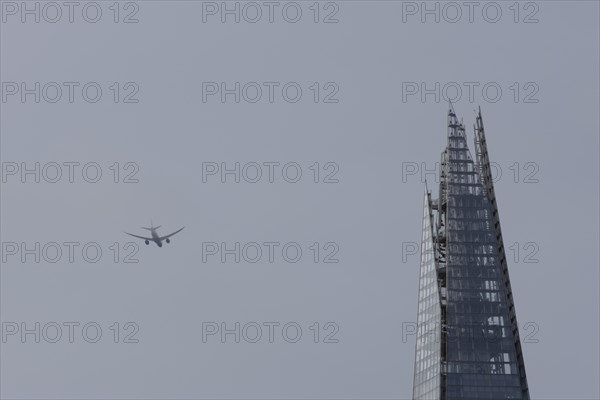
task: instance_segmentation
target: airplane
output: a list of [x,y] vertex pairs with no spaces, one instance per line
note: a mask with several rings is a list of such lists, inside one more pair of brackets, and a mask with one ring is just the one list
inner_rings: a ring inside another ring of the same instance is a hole
[[154,228],[153,224],[151,220],[151,228],[143,227],[142,228],[150,231],[151,237],[140,236],[126,232],[123,232],[131,236],[144,240],[146,245],[149,245],[150,241],[152,241],[156,243],[158,247],[162,247],[162,240],[166,241],[166,243],[170,243],[170,237],[178,233],[184,229],[183,227],[176,231],[172,233],[162,237],[157,234],[156,230],[161,227],[160,225],[155,227]]

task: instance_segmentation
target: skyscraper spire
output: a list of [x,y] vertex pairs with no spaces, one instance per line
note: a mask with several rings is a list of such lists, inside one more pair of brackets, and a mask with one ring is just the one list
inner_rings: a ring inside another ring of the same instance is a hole
[[428,192],[424,200],[423,224],[413,395],[414,399],[530,399],[501,231],[480,109],[476,119],[475,128],[476,165],[468,148],[463,124],[458,122],[451,103],[448,118],[448,145],[442,154],[439,199],[434,201]]

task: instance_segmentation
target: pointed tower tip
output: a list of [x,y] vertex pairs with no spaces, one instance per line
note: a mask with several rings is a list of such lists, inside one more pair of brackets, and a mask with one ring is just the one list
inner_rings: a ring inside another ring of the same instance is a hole
[[449,110],[449,114],[455,115],[455,111],[451,100],[449,98],[448,100]]

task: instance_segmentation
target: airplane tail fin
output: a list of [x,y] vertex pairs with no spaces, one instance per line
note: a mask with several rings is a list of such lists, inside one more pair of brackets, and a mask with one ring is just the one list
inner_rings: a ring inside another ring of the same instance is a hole
[[142,229],[148,230],[151,231],[155,230],[161,227],[162,226],[156,226],[155,228],[151,219],[151,226],[150,228],[146,227],[142,227]]

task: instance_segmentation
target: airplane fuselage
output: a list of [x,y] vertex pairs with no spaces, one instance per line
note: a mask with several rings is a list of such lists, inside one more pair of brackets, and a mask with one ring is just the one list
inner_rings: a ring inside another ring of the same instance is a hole
[[155,229],[154,229],[152,230],[151,231],[151,236],[153,240],[157,245],[158,247],[162,247],[162,242]]

